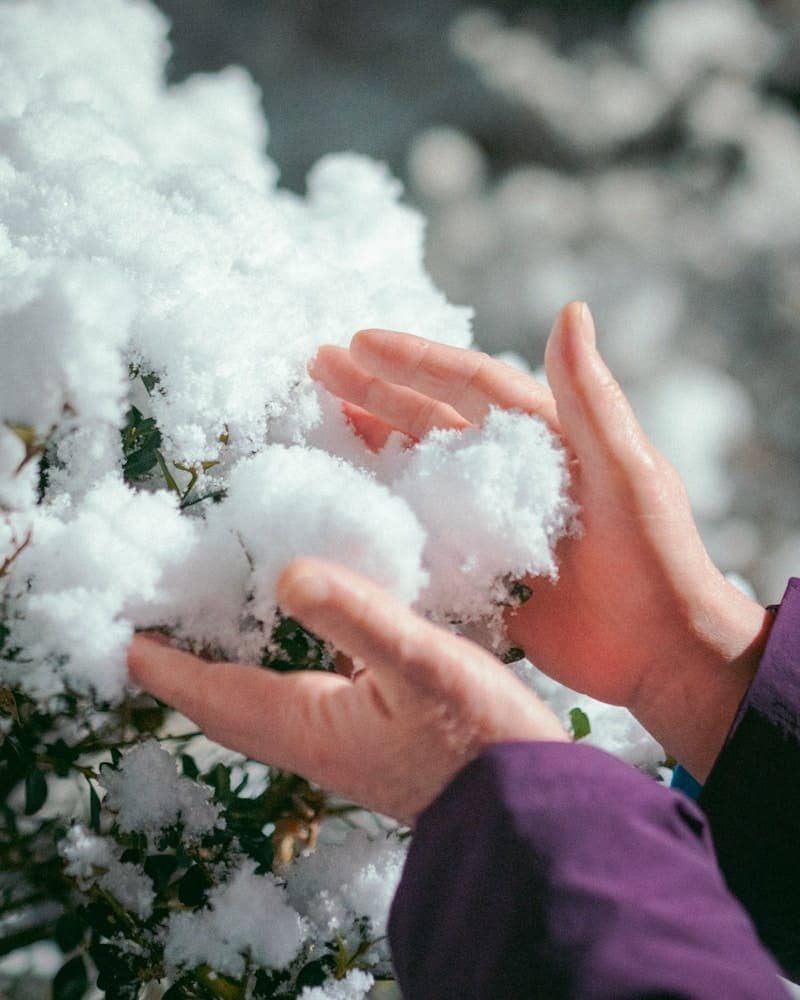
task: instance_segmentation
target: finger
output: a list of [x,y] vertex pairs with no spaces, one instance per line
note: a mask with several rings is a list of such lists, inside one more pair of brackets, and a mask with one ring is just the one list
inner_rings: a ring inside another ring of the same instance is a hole
[[558,430],[555,404],[548,388],[520,370],[480,352],[451,347],[408,334],[379,330],[364,330],[356,334],[351,343],[350,350],[355,362],[368,373],[440,401],[460,413],[467,420],[478,424],[483,420],[492,405],[507,409],[516,409],[543,417],[554,430]]
[[423,438],[433,427],[462,429],[470,424],[452,409],[437,400],[409,388],[399,386],[366,372],[358,366],[347,349],[325,345],[318,352],[311,366],[311,374],[320,380],[330,392],[366,410],[393,427],[417,439]]
[[327,732],[326,724],[333,714],[325,706],[345,688],[353,688],[350,681],[335,674],[316,671],[278,673],[254,666],[227,662],[212,663],[141,636],[135,636],[128,652],[129,675],[133,681],[195,722],[210,739],[274,766],[309,775],[318,772],[319,749],[335,734]]
[[483,669],[502,669],[500,663],[478,647],[427,622],[370,580],[337,564],[318,559],[302,558],[294,561],[283,572],[278,582],[278,598],[281,608],[315,634],[329,641],[338,649],[357,662],[364,662],[400,690],[409,685],[444,698],[448,697],[470,667],[479,666]]
[[564,308],[557,318],[547,344],[545,359],[548,377],[554,393],[560,422],[565,436],[584,468],[589,469],[596,465],[599,457],[605,464],[610,456],[623,469],[652,464],[654,449],[639,424],[627,399],[597,350],[594,321],[587,305],[581,302],[572,302]]
[[381,420],[362,408],[345,400],[341,401],[342,410],[348,422],[356,433],[372,451],[378,452],[384,447],[390,435],[395,432],[395,428]]

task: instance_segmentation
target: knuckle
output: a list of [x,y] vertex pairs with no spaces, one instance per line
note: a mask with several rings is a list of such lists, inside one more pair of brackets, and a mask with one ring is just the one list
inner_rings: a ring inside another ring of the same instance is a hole
[[415,415],[410,428],[410,432],[413,437],[422,438],[435,423],[435,419],[438,409],[438,402],[433,399],[429,399],[421,405]]

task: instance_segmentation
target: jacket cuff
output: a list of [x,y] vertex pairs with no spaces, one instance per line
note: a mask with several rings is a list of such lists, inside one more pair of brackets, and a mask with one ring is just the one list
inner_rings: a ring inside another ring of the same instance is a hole
[[722,749],[701,792],[699,802],[709,820],[718,860],[730,888],[752,916],[763,942],[774,952],[792,979],[800,976],[800,945],[795,927],[800,916],[800,869],[795,860],[800,839],[800,798],[794,792],[800,772],[800,579],[791,578],[777,613],[757,672],[741,704]]

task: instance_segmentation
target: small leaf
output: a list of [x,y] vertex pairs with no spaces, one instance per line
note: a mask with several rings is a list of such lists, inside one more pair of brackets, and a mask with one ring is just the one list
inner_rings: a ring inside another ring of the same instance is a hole
[[525,652],[522,648],[511,646],[502,654],[502,662],[506,664],[517,662],[525,657]]
[[33,764],[27,772],[25,778],[25,815],[31,815],[37,812],[44,804],[47,798],[48,791],[46,778],[42,772]]
[[178,895],[181,902],[188,906],[198,906],[204,902],[207,890],[210,884],[207,876],[201,865],[192,865],[181,879],[178,885]]
[[230,769],[221,763],[217,763],[211,770],[204,775],[202,780],[213,787],[214,791],[214,796],[219,802],[226,803],[231,799]]
[[83,941],[85,930],[85,925],[78,915],[72,911],[61,915],[56,922],[54,933],[55,939],[62,952],[66,953],[75,949]]
[[580,708],[576,707],[569,711],[570,721],[574,740],[578,741],[591,733],[591,725],[588,716]]
[[55,976],[52,986],[52,1000],[81,1000],[88,988],[89,983],[83,956],[78,955],[64,964]]
[[188,754],[180,754],[183,775],[196,780],[199,776],[199,770],[193,758]]
[[101,802],[92,782],[87,779],[89,785],[90,795],[90,827],[95,833],[100,833],[100,820]]
[[144,862],[144,869],[147,875],[153,880],[156,890],[159,891],[168,884],[178,865],[178,860],[175,855],[167,854],[149,855]]

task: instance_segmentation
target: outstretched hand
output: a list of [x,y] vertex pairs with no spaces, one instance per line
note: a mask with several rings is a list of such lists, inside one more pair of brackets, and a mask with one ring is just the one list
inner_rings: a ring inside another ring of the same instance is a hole
[[483,354],[440,345],[408,334],[368,329],[355,335],[349,349],[323,346],[312,365],[312,374],[341,399],[352,424],[371,447],[379,449],[393,429],[417,440],[433,427],[462,428],[481,421],[491,406],[517,409],[543,417],[568,449],[574,497],[580,505],[583,535],[562,540],[557,551],[558,581],[528,580],[533,598],[507,618],[510,638],[543,670],[567,685],[605,701],[627,706],[666,748],[701,781],[707,776],[756,668],[771,619],[767,612],[726,581],[704,550],[680,476],[645,436],[622,392],[597,351],[592,317],[584,303],[571,303],[559,315],[546,347],[546,368],[551,391],[526,374]]
[[351,677],[316,671],[281,673],[245,664],[208,662],[141,634],[135,637],[127,656],[131,680],[188,716],[213,740],[253,758],[299,774],[362,805],[409,824],[484,746],[501,741],[534,740],[566,741],[568,737],[551,711],[498,661],[475,644],[428,623],[370,581],[338,565],[315,559],[297,559],[283,573],[278,584],[279,607],[353,660]]

